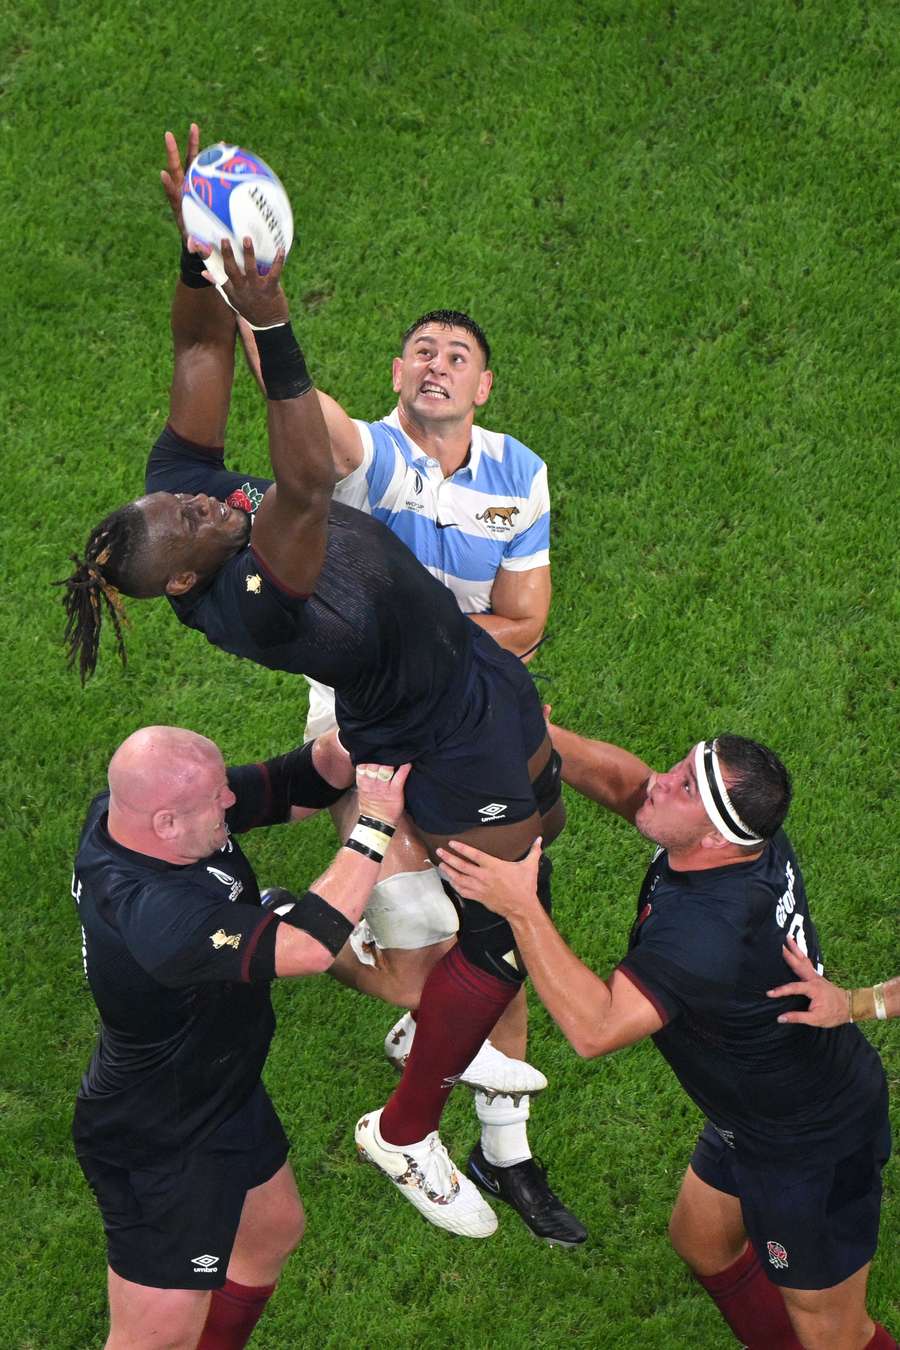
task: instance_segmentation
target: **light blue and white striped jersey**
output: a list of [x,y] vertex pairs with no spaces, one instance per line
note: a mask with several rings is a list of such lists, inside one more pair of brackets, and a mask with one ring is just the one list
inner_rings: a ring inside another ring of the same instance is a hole
[[429,571],[452,590],[464,613],[490,612],[490,591],[499,568],[521,572],[549,564],[549,496],[546,464],[516,439],[473,425],[469,461],[446,479],[437,461],[426,454],[401,429],[397,410],[377,423],[357,422],[363,445],[362,464],[335,486],[334,498],[372,514],[399,536]]

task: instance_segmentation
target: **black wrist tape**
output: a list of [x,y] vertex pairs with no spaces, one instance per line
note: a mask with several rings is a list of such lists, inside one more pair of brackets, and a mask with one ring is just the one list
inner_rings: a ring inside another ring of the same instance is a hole
[[306,932],[336,957],[350,936],[354,928],[353,922],[313,891],[307,890],[296,902],[291,910],[280,918],[285,922]]
[[278,401],[300,397],[313,389],[313,382],[308,372],[303,354],[294,336],[290,321],[269,329],[257,330],[254,334],[259,355],[262,378],[265,385],[268,399]]
[[345,842],[343,846],[357,852],[363,856],[379,863],[383,861],[384,855],[376,850],[352,838],[348,838]]
[[212,284],[201,275],[206,267],[206,260],[200,254],[189,252],[186,241],[182,241],[180,265],[180,277],[183,284],[192,289],[207,288]]
[[357,820],[357,824],[362,825],[392,837],[394,835],[396,827],[380,820],[366,815],[360,815]]

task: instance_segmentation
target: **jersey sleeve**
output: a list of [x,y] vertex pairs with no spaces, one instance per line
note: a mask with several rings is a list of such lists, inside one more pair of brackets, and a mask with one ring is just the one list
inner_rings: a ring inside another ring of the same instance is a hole
[[[173,988],[226,981],[247,982],[259,977],[253,967],[254,955],[276,915],[257,906],[225,902],[218,896],[204,891],[194,880],[167,875],[144,885],[118,913],[119,929],[131,955],[147,973],[162,984]],[[261,978],[271,978],[271,971],[264,971]]]
[[366,449],[366,480],[367,502],[364,509],[371,513],[383,500],[394,482],[401,483],[406,471],[406,465],[388,426],[382,421],[374,423],[357,423]]
[[654,960],[645,953],[641,959],[635,959],[636,954],[632,951],[619,964],[617,968],[652,1005],[661,1018],[664,1024],[671,1022],[683,1009],[682,1004],[672,985],[678,983],[677,974],[674,983],[669,977],[668,963]]
[[287,822],[292,806],[320,809],[331,805],[341,797],[347,789],[332,787],[316,770],[312,757],[312,740],[284,755],[261,762],[228,768],[228,782],[237,799],[225,816],[232,833],[242,833],[254,828]]
[[540,467],[533,477],[526,505],[523,509],[515,531],[505,547],[500,566],[508,570],[524,571],[549,564],[550,506],[547,466],[541,462]]
[[712,1009],[728,1001],[740,976],[741,961],[739,947],[728,924],[720,919],[714,907],[705,904],[694,906],[682,903],[665,914],[655,914],[639,927],[637,940],[618,967],[653,1005],[666,1022],[693,1008]]
[[145,483],[147,492],[204,492],[226,501],[233,494],[243,494],[245,501],[238,499],[231,503],[251,512],[255,511],[273,479],[243,474],[228,469],[225,464],[224,451],[221,447],[203,447],[183,439],[168,424],[152,448],[146,470]]

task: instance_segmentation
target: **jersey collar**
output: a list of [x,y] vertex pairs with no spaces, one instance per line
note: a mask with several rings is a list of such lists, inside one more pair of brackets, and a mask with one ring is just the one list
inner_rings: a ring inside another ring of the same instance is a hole
[[[385,423],[397,432],[405,444],[410,462],[416,467],[427,470],[430,457],[408,435],[402,427],[399,416],[399,408],[395,408],[393,412],[383,419]],[[474,480],[477,474],[482,452],[481,428],[477,424],[473,424],[468,459],[450,478],[467,475]]]

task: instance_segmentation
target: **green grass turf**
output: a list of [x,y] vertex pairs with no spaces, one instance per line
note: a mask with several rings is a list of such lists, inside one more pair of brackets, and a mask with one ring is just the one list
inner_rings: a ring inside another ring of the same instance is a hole
[[[280,170],[295,203],[298,240],[286,281],[312,369],[353,414],[374,417],[390,408],[389,360],[410,317],[439,303],[472,309],[496,344],[496,387],[483,421],[518,435],[549,460],[555,511],[552,637],[534,664],[562,723],[626,744],[663,767],[698,737],[726,727],[773,743],[797,779],[791,826],[833,973],[862,984],[896,973],[896,471],[890,420],[897,314],[890,242],[897,20],[886,0],[794,3],[455,0],[441,8],[314,1],[253,14],[229,0],[193,15],[153,4],[27,1],[0,16],[0,136],[6,270],[0,416],[4,482],[2,931],[0,1340],[16,1350],[77,1350],[102,1343],[105,1321],[101,1227],[67,1142],[72,1097],[95,1032],[67,880],[81,818],[114,746],[138,724],[167,720],[210,733],[233,760],[282,751],[299,735],[306,701],[300,683],[231,661],[175,626],[164,605],[133,607],[127,675],[106,648],[97,678],[83,693],[63,668],[57,579],[100,515],[139,491],[145,454],[164,417],[170,359],[166,319],[178,249],[156,179],[163,131],[199,119],[206,140],[230,137],[256,148]],[[281,1023],[266,1078],[290,1132],[310,1229],[256,1338],[260,1347],[718,1347],[732,1343],[715,1312],[666,1246],[665,1222],[698,1125],[697,1114],[648,1045],[594,1065],[579,1062],[536,1006],[532,1053],[553,1084],[533,1108],[532,1140],[593,1234],[583,1252],[547,1251],[507,1212],[489,1243],[458,1241],[429,1228],[353,1158],[351,1124],[394,1084],[379,1049],[392,1012],[320,980],[275,990]],[[604,973],[621,954],[647,851],[625,828],[570,798],[570,830],[556,848],[558,922],[576,949]],[[298,885],[327,863],[333,843],[325,821],[252,842],[262,877]],[[869,1303],[899,1327],[897,1164],[892,1164]],[[240,378],[229,443],[240,467],[265,469],[264,423],[255,391]],[[444,1137],[462,1160],[476,1133],[463,1093],[448,1108]],[[897,1027],[866,1026],[897,1083]]]

